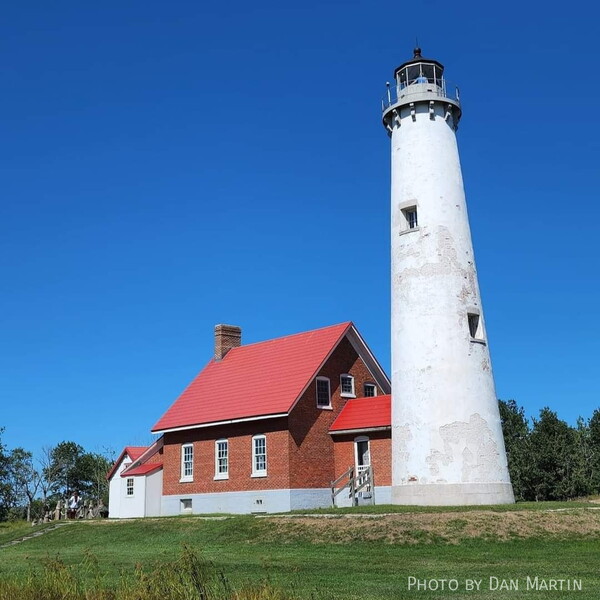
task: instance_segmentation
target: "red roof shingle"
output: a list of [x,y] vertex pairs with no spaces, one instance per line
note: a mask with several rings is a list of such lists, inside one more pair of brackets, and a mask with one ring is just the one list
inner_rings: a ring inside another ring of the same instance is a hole
[[234,348],[220,361],[211,360],[155,425],[151,431],[155,432],[176,428],[247,418],[280,414],[289,412],[300,395],[318,371],[325,360],[352,326],[351,321],[338,325]]
[[330,433],[352,430],[360,430],[391,426],[391,395],[381,395],[379,396],[353,399],[348,401],[330,428]]

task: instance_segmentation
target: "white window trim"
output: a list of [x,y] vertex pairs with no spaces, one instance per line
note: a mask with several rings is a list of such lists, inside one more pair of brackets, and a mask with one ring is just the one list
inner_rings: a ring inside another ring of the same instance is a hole
[[[180,482],[193,482],[194,466],[194,447],[193,443],[185,443],[187,444],[182,444],[181,449],[181,475]],[[185,475],[184,464],[185,453],[185,449],[190,447],[192,448],[192,459],[191,461],[192,471],[191,475]]]
[[[215,471],[214,480],[225,480],[229,479],[229,446],[228,439],[223,438],[215,441]],[[219,472],[219,444],[223,443],[227,444],[226,445],[226,457],[227,471],[223,473]]]
[[379,396],[378,395],[378,389],[377,385],[373,382],[369,381],[363,383],[363,396],[366,397],[366,386],[369,385],[369,386],[373,386],[374,389],[374,393],[373,397]]
[[[267,477],[267,451],[266,436],[262,434],[260,435],[256,435],[252,437],[252,472],[251,477]],[[265,470],[256,470],[255,466],[256,464],[256,448],[255,441],[259,439],[264,439],[265,455]]]
[[[340,396],[344,398],[356,398],[355,389],[355,383],[354,376],[351,375],[347,373],[345,373],[340,375]],[[345,377],[350,378],[351,380],[352,387],[352,391],[350,392],[343,392],[342,389],[342,378],[344,378]]]
[[316,383],[316,405],[318,409],[325,410],[332,410],[331,395],[331,388],[330,379],[327,377],[321,376],[316,377],[316,382],[321,381],[326,381],[328,388],[328,400],[329,398],[328,404],[319,404],[318,389],[318,383]]
[[[126,492],[125,496],[127,497],[125,498],[133,498],[135,495],[135,481],[134,477],[127,477],[125,481]],[[130,480],[132,483],[131,487],[132,491],[131,495],[128,492],[129,486],[128,484]]]

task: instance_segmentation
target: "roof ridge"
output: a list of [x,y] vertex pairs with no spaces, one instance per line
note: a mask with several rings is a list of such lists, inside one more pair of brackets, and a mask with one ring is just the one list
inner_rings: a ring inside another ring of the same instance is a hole
[[[335,324],[287,335],[280,336],[261,341],[241,345],[231,349],[222,360],[217,362],[222,363],[227,357],[230,354],[241,349],[247,348],[258,345],[281,341],[287,339],[309,334],[315,334],[327,329],[332,329],[343,326],[348,327],[354,323],[351,321],[346,321]],[[214,360],[210,362],[215,362]]]

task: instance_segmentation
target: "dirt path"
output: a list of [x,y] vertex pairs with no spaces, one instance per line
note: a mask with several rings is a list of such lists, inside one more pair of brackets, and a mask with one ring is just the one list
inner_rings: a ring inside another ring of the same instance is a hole
[[9,547],[20,544],[28,540],[36,538],[70,524],[70,522],[63,521],[52,526],[39,530],[33,531],[26,535],[6,543],[0,545],[0,549]]

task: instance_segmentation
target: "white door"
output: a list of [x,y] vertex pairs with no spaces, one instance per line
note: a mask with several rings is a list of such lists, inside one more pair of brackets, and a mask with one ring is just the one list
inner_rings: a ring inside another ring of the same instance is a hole
[[[363,482],[362,475],[371,465],[369,438],[364,436],[355,439],[355,456],[356,474],[358,485],[359,485]],[[359,492],[359,496],[363,496],[363,492],[370,492],[371,490],[370,485],[365,487]]]

